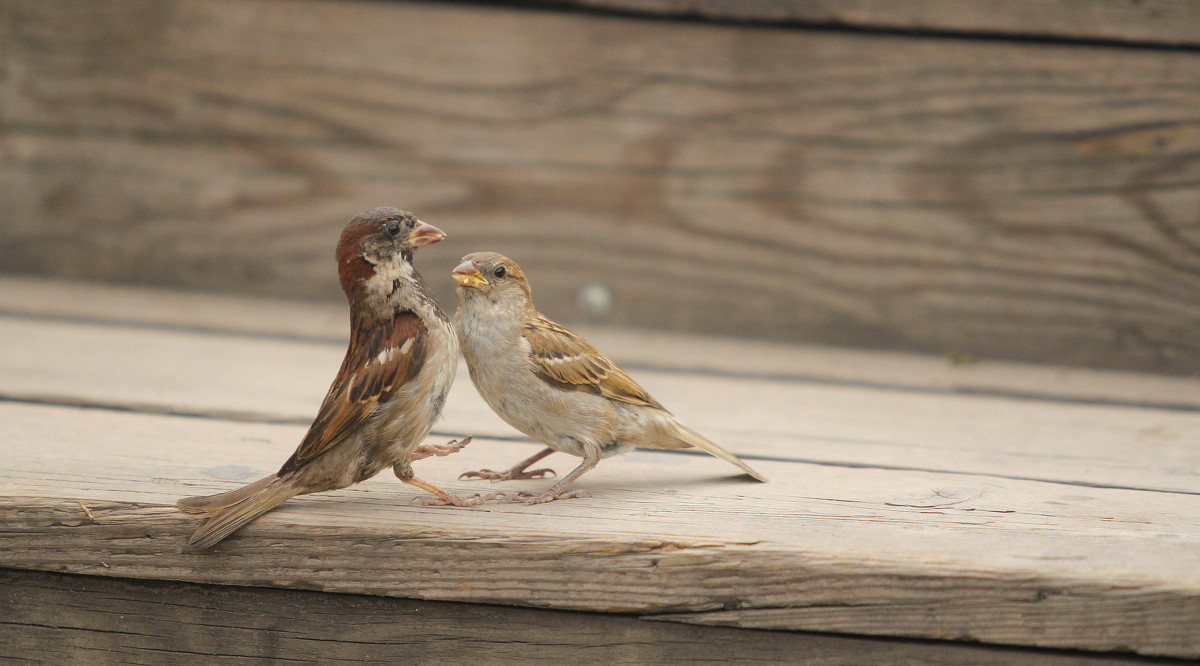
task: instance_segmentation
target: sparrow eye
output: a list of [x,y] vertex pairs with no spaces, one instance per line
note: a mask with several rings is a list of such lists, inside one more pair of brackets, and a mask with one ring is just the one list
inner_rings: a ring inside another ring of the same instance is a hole
[[396,221],[392,221],[387,224],[386,229],[387,232],[390,236],[395,237],[399,235],[400,231],[400,226]]
[[497,278],[503,278],[507,272],[505,266],[498,266],[493,270],[493,275]]

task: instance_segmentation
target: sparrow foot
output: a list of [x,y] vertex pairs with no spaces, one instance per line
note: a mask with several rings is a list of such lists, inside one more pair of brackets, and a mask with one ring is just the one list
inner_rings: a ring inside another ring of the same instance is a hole
[[433,497],[423,496],[414,498],[410,503],[421,506],[441,506],[450,505],[464,507],[476,506],[488,502],[504,499],[508,496],[503,493],[491,493],[484,495],[478,494],[466,497],[460,497],[422,480],[413,477],[407,478],[401,477],[403,482],[417,487],[431,493]]
[[553,470],[546,468],[526,471],[526,468],[556,451],[552,448],[546,448],[515,465],[511,468],[503,472],[499,472],[487,469],[463,473],[458,479],[471,478],[477,478],[498,481],[519,479],[542,478],[548,474],[557,476]]
[[532,505],[551,502],[559,499],[582,498],[590,497],[591,494],[583,490],[572,490],[556,493],[552,490],[542,493],[520,492],[505,501],[523,503],[527,505]]
[[472,439],[471,435],[459,440],[452,440],[444,444],[439,445],[431,444],[422,444],[415,449],[410,459],[412,461],[420,460],[429,457],[437,456],[438,457],[450,455],[460,451],[468,445]]
[[453,506],[466,507],[477,506],[489,502],[506,499],[507,495],[503,493],[476,494],[464,497],[448,493],[436,496],[425,496],[414,498],[411,503],[418,506]]
[[556,476],[556,472],[548,468],[543,468],[529,471],[514,468],[503,472],[499,472],[487,469],[465,472],[458,477],[459,479],[474,478],[496,481],[543,478],[547,475]]

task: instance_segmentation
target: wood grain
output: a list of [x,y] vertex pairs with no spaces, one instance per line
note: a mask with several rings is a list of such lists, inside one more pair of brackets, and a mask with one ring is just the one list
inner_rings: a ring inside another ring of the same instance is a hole
[[[775,342],[583,323],[575,329],[625,368],[771,380],[998,396],[1068,402],[1200,411],[1200,379],[1150,374],[941,357],[908,353]],[[115,324],[117,328],[146,327],[304,342],[333,342],[343,345],[348,341],[347,306],[339,304],[158,288],[92,284],[80,281],[0,276],[0,317],[51,321],[63,324]],[[0,318],[0,334],[23,349],[22,355],[56,354],[52,343],[29,346],[58,327],[34,331],[17,341],[2,331],[8,321]]]
[[989,646],[783,632],[752,631],[645,622],[620,616],[312,592],[300,590],[201,585],[164,581],[143,581],[0,569],[0,654],[21,656],[32,661],[105,663],[156,662],[169,658],[219,664],[258,661],[314,663],[369,663],[476,664],[578,662],[582,653],[586,663],[662,664],[707,662],[719,657],[747,664],[787,663],[831,666],[878,662],[905,666],[1024,663],[1034,666],[1082,666],[1100,661],[1115,666],[1162,663],[1155,660],[1128,656],[1107,657]]
[[[721,460],[644,451],[607,461],[578,482],[594,497],[537,506],[492,505],[471,509],[413,507],[413,489],[381,476],[347,490],[294,499],[209,552],[193,553],[184,544],[196,521],[169,506],[180,495],[224,489],[274,468],[292,447],[300,427],[0,403],[5,495],[0,501],[0,566],[100,575],[299,588],[417,598],[668,616],[706,614],[704,622],[739,625],[786,616],[789,628],[942,638],[1185,656],[1200,655],[1195,626],[1200,617],[1199,495],[1065,486],[1000,478],[894,470],[867,470],[767,461],[758,464],[774,482],[762,485],[731,476]],[[417,474],[461,493],[487,485],[453,480],[461,469],[503,464],[512,452],[483,439],[452,458],[421,460]],[[524,481],[508,486],[529,489],[546,481]]]
[[[854,466],[919,469],[1038,479],[1063,483],[1200,492],[1200,411],[1073,403],[912,390],[907,386],[852,385],[640,368],[635,378],[684,422],[750,460],[771,459]],[[0,317],[0,398],[225,418],[308,426],[344,354],[344,344],[119,325]],[[434,427],[439,436],[476,435],[524,439],[489,410],[472,386],[463,365],[450,395],[443,420]],[[1196,384],[1174,379],[1179,396],[1198,401]],[[1033,379],[1058,382],[1059,372],[1049,371]],[[618,359],[626,355],[624,346],[605,347]],[[722,355],[720,345],[710,345],[709,354]],[[298,431],[283,456],[300,440]],[[510,465],[521,456],[513,450]]]
[[[936,638],[1191,657],[1200,655],[1194,628],[1200,620],[1200,450],[1200,411],[1120,404],[1084,403],[912,390],[930,379],[886,387],[899,365],[874,384],[800,381],[783,373],[722,373],[708,360],[751,345],[696,339],[674,359],[666,342],[644,347],[636,331],[611,338],[666,366],[638,371],[637,378],[687,422],[753,460],[772,483],[752,483],[712,456],[638,452],[605,461],[577,483],[593,497],[532,507],[504,504],[468,509],[411,507],[418,492],[386,475],[342,491],[292,499],[210,553],[194,553],[184,545],[196,522],[170,506],[180,496],[224,491],[275,470],[295,447],[342,353],[344,341],[326,339],[321,305],[91,287],[8,280],[0,300],[0,415],[0,567],[217,584],[300,588],[345,593],[617,613],[691,624]],[[417,475],[456,492],[542,489],[545,479],[493,485],[456,479],[463,470],[504,467],[536,450],[535,445],[483,436],[459,455],[417,462]],[[461,377],[438,432],[510,436]],[[82,646],[86,629],[35,629],[41,645]],[[1115,383],[1111,395],[1137,394],[1137,375],[1073,371]],[[302,336],[276,328],[290,317],[304,322]],[[575,460],[558,453],[547,464],[564,472]],[[1155,381],[1189,388],[1195,381],[1158,377]],[[1048,383],[1059,370],[1027,376]],[[14,400],[55,400],[65,404],[31,404]],[[134,655],[146,637],[131,637]]]
[[529,4],[571,6],[676,18],[685,17],[784,24],[842,26],[862,29],[953,32],[972,36],[1001,35],[1012,37],[1126,41],[1142,44],[1194,45],[1200,43],[1200,10],[1194,3],[1165,0],[1010,0],[1003,2],[980,2],[969,0],[925,0],[901,3],[876,0],[529,0]]
[[260,0],[97,3],[4,0],[7,77],[0,89],[0,194],[8,211],[0,240],[0,270],[12,272],[337,299],[331,255],[338,228],[359,209],[398,203],[446,229],[451,238],[417,258],[445,302],[451,282],[437,278],[469,250],[494,249],[523,263],[545,312],[568,323],[588,317],[575,301],[581,285],[603,282],[615,297],[602,322],[786,340],[1189,374],[1200,372],[1200,243],[1196,223],[1200,202],[1200,58],[1188,51],[1014,43],[695,24],[451,4]]

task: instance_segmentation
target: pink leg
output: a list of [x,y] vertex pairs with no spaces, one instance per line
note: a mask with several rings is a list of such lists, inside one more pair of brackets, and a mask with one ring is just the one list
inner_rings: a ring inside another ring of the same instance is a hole
[[583,474],[596,466],[599,462],[599,458],[590,459],[586,458],[579,466],[544,493],[519,492],[515,497],[507,501],[522,502],[529,505],[550,502],[558,499],[579,498],[590,496],[587,492],[582,490],[563,491],[567,486]]
[[503,499],[507,497],[504,493],[490,493],[486,495],[475,495],[467,497],[460,497],[419,479],[414,477],[400,480],[406,483],[418,487],[434,495],[434,497],[419,497],[414,499],[414,503],[424,506],[431,506],[450,505],[463,507],[476,506],[491,501]]

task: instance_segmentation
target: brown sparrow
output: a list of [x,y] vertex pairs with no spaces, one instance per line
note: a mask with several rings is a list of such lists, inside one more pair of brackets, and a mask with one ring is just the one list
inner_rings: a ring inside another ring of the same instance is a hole
[[206,514],[206,518],[188,542],[197,549],[210,547],[292,496],[348,487],[391,467],[401,480],[435,494],[444,503],[473,506],[497,496],[459,498],[414,477],[410,462],[431,455],[446,455],[462,448],[470,439],[441,445],[419,446],[439,416],[456,372],[458,344],[451,324],[412,263],[414,249],[443,240],[446,234],[405,211],[384,207],[364,211],[349,222],[342,233],[336,251],[339,280],[350,304],[351,336],[346,356],[311,426],[295,453],[273,474],[242,488],[216,495],[180,499],[176,506],[185,512]]
[[477,471],[462,476],[499,480],[539,477],[553,471],[525,469],[556,450],[584,458],[580,465],[543,494],[519,493],[516,499],[532,504],[585,495],[580,491],[563,490],[602,459],[638,447],[652,449],[678,449],[695,447],[734,464],[759,481],[767,480],[736,457],[677,421],[667,410],[590,343],[539,313],[533,304],[530,285],[517,263],[494,252],[469,253],[451,275],[457,283],[458,308],[453,318],[472,381],[488,405],[508,424],[549,447],[505,472]]

